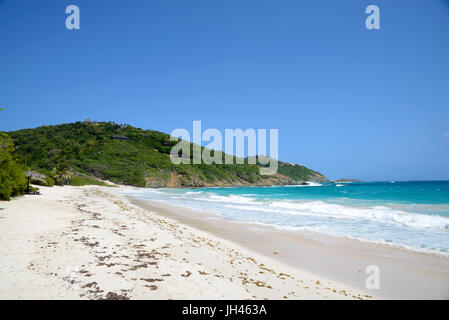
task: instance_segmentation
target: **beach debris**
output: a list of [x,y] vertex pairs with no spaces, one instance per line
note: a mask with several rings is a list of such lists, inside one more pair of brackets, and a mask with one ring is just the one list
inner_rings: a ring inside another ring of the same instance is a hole
[[189,277],[192,273],[190,271],[186,271],[186,274],[181,274],[182,277]]
[[153,282],[164,281],[164,279],[160,279],[148,278],[149,279],[144,278],[140,278],[140,280],[148,282]]
[[77,266],[73,265],[67,267],[64,274],[65,274],[62,278],[66,283],[66,287],[67,289],[71,289],[78,290],[79,288],[79,282],[76,277],[76,274],[79,273],[79,269]]
[[145,287],[149,288],[151,290],[156,290],[159,288],[155,285],[145,285]]
[[118,294],[114,292],[108,292],[105,297],[106,298],[101,298],[98,300],[129,300],[129,298],[126,294]]

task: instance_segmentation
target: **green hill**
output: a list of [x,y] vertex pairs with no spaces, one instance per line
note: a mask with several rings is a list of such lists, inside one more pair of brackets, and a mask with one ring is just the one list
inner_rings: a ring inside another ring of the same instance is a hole
[[325,182],[329,180],[326,177],[320,173],[307,168],[298,164],[294,164],[283,162],[279,162],[278,173],[282,175],[288,176],[296,181],[308,181]]
[[156,131],[144,130],[127,125],[121,125],[110,122],[78,122],[76,123],[41,127],[16,131],[8,133],[13,140],[16,148],[16,156],[24,162],[27,167],[47,175],[57,180],[61,180],[64,172],[70,172],[66,179],[68,183],[77,185],[88,184],[102,184],[98,179],[111,181],[115,183],[143,187],[187,187],[294,184],[304,180],[326,180],[326,178],[318,173],[301,166],[284,163],[280,163],[279,173],[271,176],[260,176],[259,166],[246,164],[241,165],[207,164],[174,165],[169,158],[171,147],[178,143],[170,140],[170,135]]

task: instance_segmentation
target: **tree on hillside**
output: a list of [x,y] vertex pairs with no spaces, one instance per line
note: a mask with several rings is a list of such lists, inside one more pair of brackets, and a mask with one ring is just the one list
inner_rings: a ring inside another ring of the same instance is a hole
[[25,171],[23,167],[19,164],[15,162],[12,156],[12,152],[14,151],[14,145],[11,139],[7,134],[0,132],[0,200],[10,200],[11,196],[22,194],[26,191],[27,183],[25,176]]
[[73,173],[69,166],[64,162],[61,162],[56,166],[54,176],[56,180],[56,183],[60,185],[68,185],[73,175]]

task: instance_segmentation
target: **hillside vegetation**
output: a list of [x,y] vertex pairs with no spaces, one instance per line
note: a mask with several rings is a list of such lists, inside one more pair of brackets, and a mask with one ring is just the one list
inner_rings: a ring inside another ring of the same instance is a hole
[[98,179],[111,181],[115,183],[143,187],[191,187],[214,186],[265,185],[293,184],[306,180],[326,180],[326,178],[318,173],[301,166],[281,163],[278,174],[271,176],[260,176],[258,165],[195,164],[185,164],[175,165],[170,160],[170,150],[177,141],[170,141],[170,135],[156,131],[144,130],[127,125],[121,125],[110,122],[77,123],[38,127],[34,129],[25,129],[8,133],[13,140],[16,149],[15,153],[23,162],[26,167],[49,176],[55,180],[69,184],[102,184]]
[[9,200],[13,196],[22,194],[26,191],[27,185],[27,181],[25,177],[25,167],[18,162],[13,157],[14,146],[11,138],[7,134],[0,132],[0,200]]

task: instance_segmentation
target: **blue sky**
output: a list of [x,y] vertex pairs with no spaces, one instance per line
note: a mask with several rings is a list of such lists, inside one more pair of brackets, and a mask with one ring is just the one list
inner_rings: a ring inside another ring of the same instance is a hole
[[[169,133],[176,128],[192,129],[192,120],[201,120],[204,128],[279,128],[279,159],[303,164],[321,172],[330,178],[350,177],[373,180],[449,179],[449,0],[369,0],[321,1],[277,0],[160,0],[156,1],[44,0],[38,1],[0,0],[0,106],[6,109],[0,113],[0,129],[5,131],[84,120],[113,121]],[[79,5],[81,13],[81,30],[70,31],[65,28],[65,7],[70,4]],[[365,8],[372,3],[380,7],[381,30],[365,29]]]

